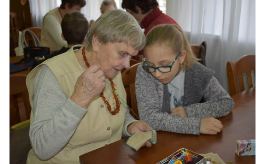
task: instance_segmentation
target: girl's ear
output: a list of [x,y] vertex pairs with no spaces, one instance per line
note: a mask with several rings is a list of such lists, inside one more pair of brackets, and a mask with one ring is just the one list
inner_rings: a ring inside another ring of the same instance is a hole
[[186,55],[186,50],[183,50],[180,55],[179,58],[178,58],[180,63],[183,63],[185,61]]

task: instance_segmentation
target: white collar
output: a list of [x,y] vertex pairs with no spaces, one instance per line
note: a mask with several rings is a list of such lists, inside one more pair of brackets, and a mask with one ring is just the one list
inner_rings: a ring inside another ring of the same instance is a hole
[[183,85],[184,87],[185,72],[186,71],[181,70],[177,76],[175,76],[175,77],[169,84],[174,87],[180,89],[178,90],[183,90],[184,89]]

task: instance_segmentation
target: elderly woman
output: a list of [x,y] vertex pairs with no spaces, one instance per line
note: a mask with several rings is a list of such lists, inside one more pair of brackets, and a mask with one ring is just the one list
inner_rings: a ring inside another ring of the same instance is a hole
[[[147,34],[151,29],[157,25],[164,24],[174,24],[178,26],[179,26],[177,22],[169,16],[165,14],[159,9],[157,0],[122,0],[122,8],[124,9],[132,15],[134,16],[137,21],[144,30],[144,34],[147,35]],[[134,57],[134,59],[143,58],[143,51],[140,51],[136,57]]]
[[[27,164],[45,163],[72,164],[79,163],[79,156],[90,151],[94,150],[119,140],[124,136],[129,136],[136,132],[147,131],[152,129],[148,124],[143,121],[137,121],[130,115],[126,106],[122,103],[121,99],[126,100],[126,93],[122,81],[120,71],[124,68],[129,68],[131,57],[137,54],[139,50],[143,48],[145,43],[145,37],[138,24],[134,18],[129,14],[121,10],[110,10],[101,16],[97,21],[93,23],[88,32],[85,46],[75,52],[72,48],[65,53],[48,60],[44,62],[31,71],[27,78],[27,83],[32,109],[32,114],[30,130],[30,138],[33,149],[29,152]],[[145,146],[151,146],[150,142],[146,142]],[[115,92],[119,95],[118,97]]]
[[60,50],[63,46],[67,48],[67,43],[66,41],[62,39],[61,34],[62,34],[61,25],[62,20],[65,14],[75,11],[79,11],[80,13],[81,8],[85,6],[87,1],[83,0],[61,0],[61,4],[59,8],[56,8],[48,12],[43,18],[43,22],[42,26],[41,35],[40,45],[44,47],[49,47],[52,52]]
[[169,16],[165,14],[159,9],[157,0],[122,0],[122,8],[124,9],[132,15],[133,15],[138,22],[144,30],[145,35],[155,26],[161,24],[174,24],[178,26],[179,26],[176,21]]

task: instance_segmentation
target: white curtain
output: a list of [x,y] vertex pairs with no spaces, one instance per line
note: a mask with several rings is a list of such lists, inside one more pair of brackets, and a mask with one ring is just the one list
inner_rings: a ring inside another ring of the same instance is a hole
[[[30,8],[32,16],[33,22],[33,26],[36,27],[41,27],[43,18],[47,12],[55,8],[60,6],[61,2],[61,0],[29,0]],[[86,0],[86,6],[85,6],[81,9],[81,13],[83,13],[89,22],[91,19],[95,20],[101,15],[100,10],[100,6],[103,0]],[[121,8],[121,4],[122,0],[115,0],[116,3],[118,8]]]
[[227,61],[232,61],[234,62],[243,55],[251,54],[255,54],[255,0],[167,0],[167,8],[166,13],[178,22],[191,44],[199,44],[203,41],[207,41],[206,66],[215,71],[215,76],[224,88],[228,91],[227,77],[226,72],[226,65]]
[[81,9],[81,13],[83,13],[89,22],[92,18],[92,20],[96,20],[101,14],[100,12],[100,8],[101,2],[104,0],[86,0],[86,6],[85,6]]
[[45,14],[49,11],[55,8],[60,6],[61,2],[61,0],[29,0],[30,7],[30,11],[32,15],[33,26],[36,27],[41,27],[42,25],[42,21]]
[[[85,16],[88,20],[89,22],[91,19],[95,20],[101,15],[100,8],[101,4],[103,0],[86,0],[86,6],[84,6],[81,10],[81,11]],[[122,0],[115,0],[116,4],[118,9],[121,9],[121,6]]]

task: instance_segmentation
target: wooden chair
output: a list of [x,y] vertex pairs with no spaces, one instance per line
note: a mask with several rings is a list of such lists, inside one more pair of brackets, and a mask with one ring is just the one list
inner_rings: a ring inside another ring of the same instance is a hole
[[[29,100],[29,97],[26,85],[26,76],[28,75],[10,75],[10,126],[12,126],[23,121],[27,119],[30,119],[30,114],[31,108]],[[23,113],[24,115],[24,119],[22,119],[23,117]]]
[[[243,74],[246,73],[247,77],[248,88],[254,87],[253,86],[252,79],[251,75],[251,71],[254,70],[254,78],[255,78],[255,55],[245,55],[240,58],[234,63],[232,61],[228,61],[227,64],[227,76],[228,80],[229,90],[231,96],[237,93],[244,91],[246,89],[244,86]],[[255,80],[255,79],[253,79],[254,82]]]
[[122,73],[122,78],[124,86],[126,91],[127,97],[127,103],[131,108],[133,112],[130,111],[131,115],[136,119],[139,119],[137,104],[135,90],[135,80],[137,69],[140,64],[141,63],[136,63],[138,64],[133,65],[128,69]]
[[130,66],[132,66],[140,62],[140,61],[132,59],[130,61]]
[[[138,63],[140,63],[140,61],[134,59],[130,59],[130,66],[134,65]],[[124,71],[126,71],[125,67],[124,69],[122,69],[121,73],[123,74]]]
[[[10,17],[10,56],[16,56],[14,49],[18,46],[19,31],[21,31],[26,28],[28,27],[32,27],[32,18],[31,14],[29,10],[29,6],[28,2],[25,6],[23,6],[19,3],[18,5],[17,1],[12,1],[10,8]],[[17,12],[14,12],[15,11]]]
[[[26,32],[25,35],[25,39],[29,47],[36,47],[39,46],[34,43],[34,39],[30,33],[28,32]],[[27,30],[31,30],[39,39],[40,41],[41,37],[40,39],[41,35],[41,28],[37,27],[30,27],[22,31],[23,32]]]
[[[139,62],[141,62],[143,60],[144,56],[142,55],[138,55],[134,57],[133,58],[133,59]],[[142,49],[142,51],[143,51],[143,50]]]
[[191,47],[194,53],[197,58],[201,59],[201,60],[197,62],[199,62],[205,66],[206,66],[206,58],[205,60],[206,56],[206,50],[207,46],[206,41],[204,41],[200,44],[202,45],[191,45]]
[[10,12],[10,36],[12,39],[15,45],[13,46],[17,47],[18,45],[18,32],[24,29],[25,28],[24,23],[25,25],[25,13],[23,12]]
[[15,56],[15,54],[14,47],[15,49],[18,45],[18,39],[19,31],[22,27],[21,26],[21,22],[20,24],[19,19],[18,16],[20,15],[15,12],[10,12],[10,52],[11,56]]

